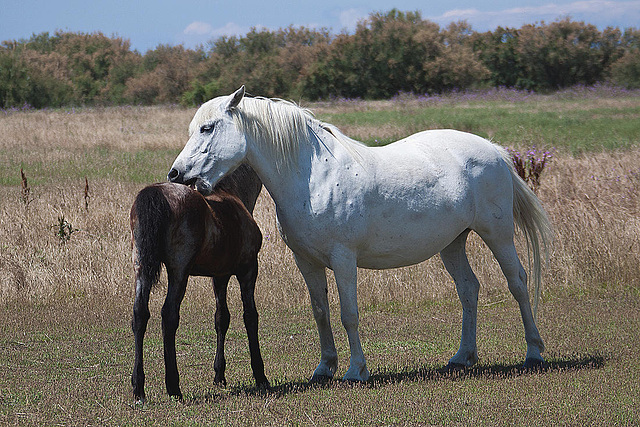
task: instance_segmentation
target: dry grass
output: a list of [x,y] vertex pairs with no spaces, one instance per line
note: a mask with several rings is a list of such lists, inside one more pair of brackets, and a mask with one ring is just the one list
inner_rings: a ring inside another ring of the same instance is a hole
[[35,110],[16,114],[9,113],[2,117],[3,137],[0,141],[0,150],[9,149],[13,150],[22,148],[30,152],[41,153],[45,150],[80,149],[92,148],[98,146],[128,151],[143,149],[174,147],[187,138],[187,126],[195,110],[167,107],[125,107],[102,108],[92,108],[50,110]]
[[[0,183],[0,277],[0,296],[4,305],[0,319],[0,367],[6,379],[0,381],[0,422],[44,424],[190,422],[247,424],[318,423],[407,424],[413,419],[429,424],[479,422],[487,424],[543,424],[561,419],[567,423],[638,422],[637,382],[640,370],[630,340],[637,339],[640,268],[639,149],[592,153],[576,158],[561,151],[543,176],[539,194],[555,226],[556,238],[550,250],[539,325],[549,347],[551,371],[531,376],[513,372],[525,352],[518,310],[488,249],[475,236],[469,240],[469,257],[482,285],[480,299],[479,343],[485,365],[461,378],[451,379],[437,370],[456,349],[460,316],[455,288],[437,257],[417,266],[390,271],[360,271],[359,293],[363,345],[375,377],[371,386],[351,387],[336,384],[320,389],[308,388],[304,382],[316,363],[317,340],[305,285],[276,229],[274,205],[264,191],[254,212],[264,236],[256,298],[261,316],[261,334],[267,374],[276,386],[273,394],[261,395],[250,390],[251,382],[237,286],[231,286],[229,299],[235,320],[229,335],[229,389],[211,389],[214,332],[212,327],[213,301],[208,279],[192,278],[185,301],[179,340],[179,358],[188,401],[184,406],[165,401],[158,320],[166,278],[152,295],[152,318],[147,343],[151,357],[148,366],[150,410],[131,412],[128,379],[132,357],[132,338],[128,328],[133,292],[128,223],[129,208],[145,177],[119,169],[100,175],[89,175],[90,200],[85,208],[85,176],[70,167],[86,159],[85,152],[100,156],[107,163],[123,152],[161,153],[134,157],[131,165],[161,179],[175,154],[182,147],[192,110],[153,108],[112,109],[19,113],[0,118]],[[341,369],[348,365],[346,338],[338,322],[334,323]],[[52,228],[62,215],[75,231],[64,244]],[[31,186],[26,204],[20,182],[21,164]],[[339,318],[334,281],[329,291],[334,320]],[[387,412],[372,415],[367,408],[373,405]],[[608,382],[612,386],[592,389],[592,384]],[[593,411],[598,404],[606,405],[601,412]]]
[[[91,197],[88,210],[85,205],[83,180],[32,187],[30,203],[26,206],[19,187],[0,187],[0,244],[2,248],[0,255],[0,296],[5,300],[18,297],[38,300],[80,294],[105,298],[119,295],[126,299],[131,295],[131,276],[128,214],[133,198],[142,185],[100,180],[90,181]],[[640,177],[636,162],[640,149],[620,153],[600,153],[578,158],[558,156],[543,177],[540,195],[554,225],[556,238],[551,248],[546,273],[546,290],[595,282],[600,286],[624,285],[638,288],[640,279],[640,255],[634,248],[640,247],[638,190]],[[359,292],[360,303],[370,305],[385,304],[389,301],[416,305],[455,294],[451,281],[437,257],[419,265],[396,270],[378,271],[361,270]],[[306,304],[306,290],[288,249],[279,237],[275,223],[275,208],[267,192],[262,192],[255,214],[264,236],[264,243],[260,256],[261,282],[271,284],[258,286],[258,299],[263,306],[287,308]],[[481,241],[472,235],[469,244],[469,256],[480,280],[485,298],[505,298],[507,292],[504,280],[491,254]],[[54,227],[61,215],[77,230],[64,245],[56,235]],[[196,279],[194,287],[209,291],[206,279]],[[337,303],[336,294],[331,293],[332,302]],[[521,247],[521,254],[526,260],[526,251]]]

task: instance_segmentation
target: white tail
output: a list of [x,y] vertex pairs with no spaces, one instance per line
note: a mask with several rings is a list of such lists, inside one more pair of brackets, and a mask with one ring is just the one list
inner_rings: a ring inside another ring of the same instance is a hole
[[544,248],[545,255],[548,255],[548,248],[553,239],[553,232],[551,224],[543,207],[539,199],[535,194],[518,174],[515,170],[511,156],[505,149],[503,155],[504,160],[509,166],[512,176],[514,197],[513,204],[513,212],[515,224],[523,233],[527,243],[527,247],[533,255],[532,280],[534,284],[534,291],[533,314],[535,319],[537,315],[538,306],[541,294],[541,247]]

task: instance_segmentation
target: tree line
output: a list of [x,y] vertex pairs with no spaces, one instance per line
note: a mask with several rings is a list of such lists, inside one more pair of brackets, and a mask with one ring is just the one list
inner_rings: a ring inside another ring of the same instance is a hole
[[489,87],[508,87],[537,91],[551,91],[580,84],[585,85],[607,82],[630,88],[640,88],[640,31],[634,28],[624,29],[610,27],[600,31],[594,25],[565,19],[549,23],[528,24],[518,28],[499,28],[486,32],[475,32],[465,20],[443,27],[422,18],[419,12],[393,11],[374,13],[358,24],[354,33],[331,34],[328,30],[292,27],[274,31],[254,28],[243,37],[221,37],[195,49],[187,49],[182,46],[161,45],[143,54],[131,49],[129,40],[97,33],[62,32],[34,34],[31,38],[3,42],[0,46],[0,108],[27,106],[37,108],[70,105],[95,105],[178,103],[196,105],[216,96],[229,93],[244,83],[251,91],[264,96],[312,100],[334,98],[384,99],[400,93],[429,94]]

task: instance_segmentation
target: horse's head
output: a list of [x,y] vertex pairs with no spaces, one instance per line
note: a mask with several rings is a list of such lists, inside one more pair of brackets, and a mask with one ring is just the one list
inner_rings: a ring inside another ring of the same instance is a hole
[[189,128],[190,137],[185,146],[174,162],[168,176],[169,181],[186,184],[195,184],[196,189],[203,194],[209,194],[217,182],[243,162],[246,152],[246,138],[234,121],[233,113],[244,96],[245,90],[243,86],[232,94],[212,99],[200,107],[194,116]]

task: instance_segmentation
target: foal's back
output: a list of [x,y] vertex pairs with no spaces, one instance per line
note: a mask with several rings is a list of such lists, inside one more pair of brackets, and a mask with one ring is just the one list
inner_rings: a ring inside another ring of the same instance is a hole
[[210,276],[218,274],[234,274],[233,267],[257,256],[261,241],[261,234],[251,215],[262,187],[259,177],[249,166],[241,165],[215,187],[213,193],[205,198],[199,193],[184,185],[164,182],[150,185],[141,190],[132,206],[130,218],[133,241],[135,247],[134,256],[148,271],[149,281],[157,280],[161,262],[171,269],[186,269],[185,274]]
[[[155,215],[159,218],[161,236],[158,247],[160,260],[170,269],[186,270],[186,275],[211,276],[235,274],[238,268],[254,261],[260,248],[262,239],[261,233],[251,214],[238,197],[222,189],[218,189],[212,194],[206,197],[184,185],[165,182],[150,185],[141,191],[132,209],[132,228],[148,228],[137,225],[143,216]],[[154,199],[152,210],[140,204],[144,199]]]
[[201,248],[190,270],[190,275],[201,275],[206,276],[236,274],[255,262],[262,243],[262,235],[258,226],[243,202],[235,195],[221,189],[219,189],[205,198],[193,189],[191,197],[195,199],[204,200],[206,208],[202,207],[204,222],[204,237]]

